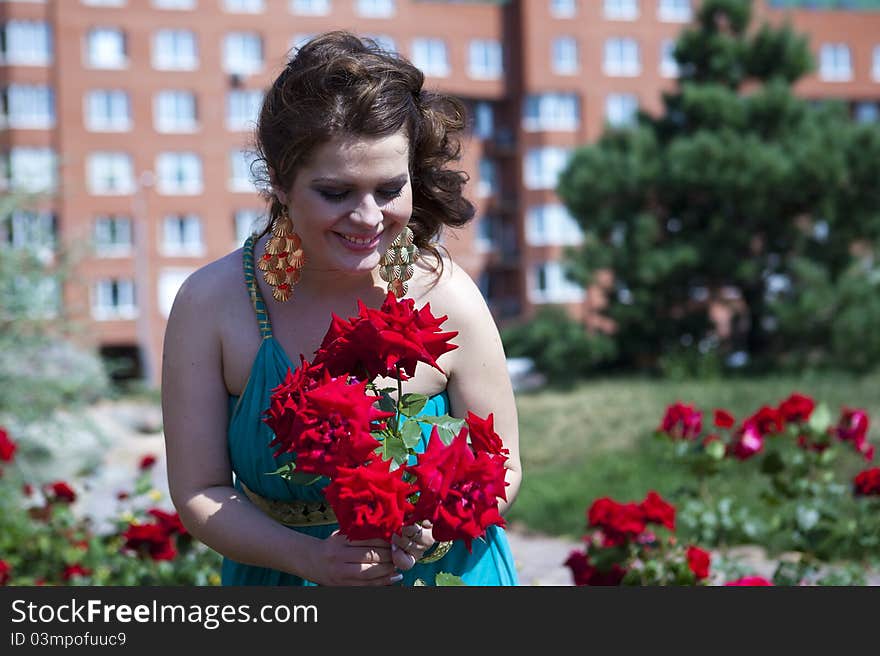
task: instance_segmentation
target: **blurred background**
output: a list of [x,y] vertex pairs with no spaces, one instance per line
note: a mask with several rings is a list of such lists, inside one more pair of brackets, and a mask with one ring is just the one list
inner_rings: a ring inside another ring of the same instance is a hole
[[[583,530],[583,506],[602,493],[642,498],[648,486],[677,486],[646,441],[668,404],[680,399],[729,407],[740,415],[800,390],[839,405],[879,410],[880,274],[876,256],[880,231],[880,0],[1,0],[0,5],[0,421],[34,462],[32,478],[115,476],[105,457],[121,432],[135,436],[121,452],[131,467],[146,453],[162,458],[158,389],[164,325],[178,287],[193,270],[239,247],[251,231],[261,228],[266,207],[255,184],[252,133],[262,94],[301,42],[328,29],[348,29],[408,58],[426,74],[426,86],[459,96],[470,112],[460,165],[470,176],[468,194],[479,208],[472,224],[439,237],[456,261],[478,282],[502,333],[518,398],[527,479],[512,521],[530,530],[575,537]],[[152,484],[161,488],[164,472],[157,467]]]

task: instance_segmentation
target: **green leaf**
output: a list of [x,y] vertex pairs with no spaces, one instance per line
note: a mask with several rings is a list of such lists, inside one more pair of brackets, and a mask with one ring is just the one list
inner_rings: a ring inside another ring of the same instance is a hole
[[776,474],[784,470],[785,464],[781,456],[778,451],[770,451],[763,459],[761,463],[761,472],[767,474]]
[[401,401],[401,412],[408,417],[412,417],[418,414],[425,406],[429,398],[427,395],[414,393],[407,393],[402,396]]
[[418,444],[422,437],[422,433],[420,424],[416,419],[408,418],[403,425],[401,431],[401,437],[405,445],[408,449],[413,448]]
[[401,465],[407,461],[409,456],[409,452],[404,441],[401,437],[393,436],[389,436],[384,441],[382,446],[383,452],[383,459],[387,460],[391,458],[397,465]]
[[817,433],[824,434],[830,426],[832,422],[832,415],[826,403],[822,402],[815,408],[808,421],[809,428]]
[[395,401],[386,390],[381,390],[381,395],[378,402],[379,407],[382,411],[389,412],[396,412],[397,407]]
[[448,445],[458,433],[466,423],[464,419],[455,418],[448,415],[440,416],[421,416],[417,419],[423,423],[427,423],[438,427],[439,436],[444,443]]
[[445,572],[438,572],[435,579],[435,586],[465,586],[467,585],[460,576],[458,576]]

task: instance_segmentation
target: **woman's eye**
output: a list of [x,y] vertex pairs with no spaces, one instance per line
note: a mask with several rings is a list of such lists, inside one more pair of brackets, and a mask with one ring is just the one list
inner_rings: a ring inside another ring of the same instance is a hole
[[332,201],[341,201],[347,195],[347,191],[336,192],[324,190],[319,190],[320,195],[327,200]]
[[381,195],[385,198],[391,200],[398,198],[402,193],[403,187],[391,190],[380,190],[379,193]]

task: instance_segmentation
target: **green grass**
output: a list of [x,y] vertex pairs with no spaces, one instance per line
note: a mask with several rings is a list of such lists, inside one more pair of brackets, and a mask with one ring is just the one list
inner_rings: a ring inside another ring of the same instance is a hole
[[[666,457],[667,450],[652,435],[668,405],[678,400],[694,404],[704,412],[704,422],[711,422],[711,410],[717,407],[727,408],[738,417],[754,412],[763,404],[776,404],[795,390],[828,404],[835,418],[842,405],[864,408],[872,418],[880,416],[880,372],[860,378],[841,373],[765,378],[679,382],[631,378],[589,381],[565,390],[545,390],[517,395],[524,478],[519,495],[508,515],[509,521],[529,529],[558,536],[579,537],[585,532],[585,512],[594,499],[608,495],[619,501],[640,501],[651,488],[670,499],[680,487],[694,483],[684,469]],[[744,504],[756,503],[763,481],[755,466],[728,467],[730,474],[716,479],[714,494],[728,494]],[[869,440],[877,445],[876,428],[869,433]],[[856,458],[845,458],[861,467]]]

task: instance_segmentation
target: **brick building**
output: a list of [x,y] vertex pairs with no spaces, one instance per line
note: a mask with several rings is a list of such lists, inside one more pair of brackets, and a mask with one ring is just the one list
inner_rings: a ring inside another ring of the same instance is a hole
[[[314,33],[342,27],[370,37],[408,57],[427,74],[427,84],[465,99],[473,119],[461,166],[471,174],[470,195],[479,207],[477,219],[469,227],[444,237],[445,246],[480,285],[499,323],[533,313],[542,303],[562,303],[588,324],[598,321],[589,293],[566,280],[560,259],[565,247],[580,242],[580,231],[553,193],[557,176],[573,148],[597,138],[606,124],[626,126],[637,110],[658,111],[661,91],[675,85],[676,65],[671,53],[677,33],[692,19],[695,4],[689,0],[521,0],[472,2],[428,0],[0,0],[0,151],[4,165],[0,182],[5,194],[38,192],[39,196],[3,221],[0,237],[17,246],[63,246],[79,257],[74,276],[63,292],[63,304],[72,317],[85,320],[89,334],[107,355],[129,356],[138,375],[157,383],[164,323],[176,290],[189,272],[239,246],[265,209],[249,177],[249,140],[263,89],[282,68],[289,51]],[[809,34],[819,71],[799,84],[798,91],[809,98],[843,98],[851,102],[856,120],[877,120],[880,109],[880,0],[755,0],[757,15],[773,21],[789,18],[797,30]]]

